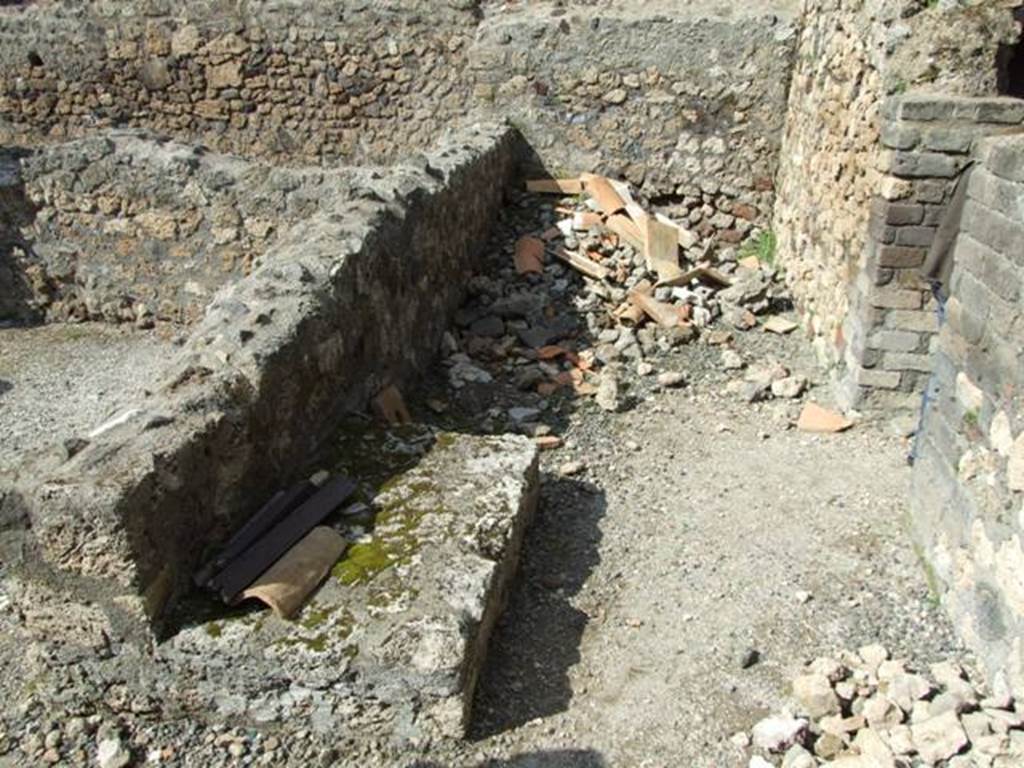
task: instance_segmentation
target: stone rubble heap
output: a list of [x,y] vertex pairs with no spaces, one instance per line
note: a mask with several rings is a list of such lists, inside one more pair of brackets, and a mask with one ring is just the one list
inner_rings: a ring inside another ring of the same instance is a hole
[[[513,237],[507,237],[495,254],[493,268],[469,280],[468,297],[443,345],[450,385],[457,392],[470,385],[488,386],[499,372],[519,389],[546,398],[563,389],[595,400],[602,409],[615,412],[625,406],[619,383],[634,373],[639,379],[650,378],[661,389],[684,385],[686,376],[677,371],[657,371],[657,361],[675,349],[701,338],[708,344],[723,346],[721,368],[741,372],[748,366],[730,346],[735,333],[761,328],[765,332],[790,333],[797,325],[775,314],[792,308],[789,296],[769,261],[728,248],[719,253],[713,267],[696,241],[681,250],[692,266],[680,279],[660,282],[641,245],[610,232],[590,197],[563,197],[557,205],[528,194],[514,208]],[[796,398],[804,392],[806,381],[771,359],[746,371],[734,389],[750,402],[771,397]],[[519,257],[525,242],[537,256],[535,269],[523,271]],[[532,422],[534,413],[521,409],[511,416],[516,425]],[[689,233],[681,227],[680,245]]]
[[732,738],[739,747],[751,745],[760,753],[751,758],[749,767],[813,768],[822,764],[839,768],[908,768],[920,766],[943,766],[947,768],[1007,768],[1024,765],[1024,706],[1008,696],[988,696],[974,685],[957,662],[947,661],[931,665],[928,676],[911,671],[903,661],[890,659],[888,651],[881,644],[862,647],[858,653],[843,652],[836,658],[817,658],[792,683],[800,717],[786,713],[761,720],[750,735],[741,732]]

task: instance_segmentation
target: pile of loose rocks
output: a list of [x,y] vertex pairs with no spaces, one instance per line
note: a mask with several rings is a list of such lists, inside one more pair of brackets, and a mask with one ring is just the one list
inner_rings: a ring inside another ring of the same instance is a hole
[[[584,195],[552,199],[530,194],[521,196],[507,211],[489,250],[491,263],[468,282],[468,297],[444,340],[443,351],[451,397],[479,411],[493,404],[478,392],[492,389],[499,380],[519,391],[515,408],[491,412],[482,427],[500,426],[544,438],[534,430],[548,399],[557,394],[594,399],[600,408],[610,412],[626,409],[634,400],[625,390],[664,389],[685,385],[686,375],[670,368],[672,353],[697,340],[721,348],[720,368],[743,375],[735,391],[747,400],[800,397],[808,382],[771,358],[749,367],[733,347],[734,334],[759,331],[787,334],[798,326],[780,315],[792,307],[791,299],[770,262],[729,248],[717,254],[713,265],[699,245],[681,246],[680,280],[660,280],[641,246],[608,232],[607,221]],[[539,253],[534,269],[523,271],[520,257],[526,239]],[[578,269],[596,265],[598,278]]]
[[912,672],[903,661],[890,659],[888,651],[879,644],[862,647],[858,653],[843,652],[836,658],[816,658],[792,684],[801,717],[786,713],[759,721],[750,735],[741,732],[732,738],[739,747],[752,745],[760,754],[750,758],[750,767],[813,768],[822,764],[844,768],[906,768],[921,766],[1004,768],[1024,765],[1024,708],[1008,695],[988,696],[971,683],[962,666],[951,660],[931,665],[928,675]]

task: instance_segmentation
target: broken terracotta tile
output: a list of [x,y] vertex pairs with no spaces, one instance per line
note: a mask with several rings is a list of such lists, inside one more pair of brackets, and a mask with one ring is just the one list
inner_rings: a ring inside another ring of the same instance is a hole
[[395,386],[391,385],[381,390],[372,402],[372,410],[377,418],[391,425],[407,424],[411,422],[411,418],[400,392]]
[[539,238],[528,236],[523,236],[515,244],[514,262],[518,274],[522,275],[530,273],[541,274],[543,270],[545,247],[544,242]]
[[660,325],[667,328],[674,327],[680,324],[680,317],[675,306],[664,302],[657,301],[651,296],[643,293],[631,292],[628,299],[641,308],[649,317]]
[[243,599],[258,599],[270,607],[279,617],[287,619],[294,615],[337,562],[347,545],[346,540],[330,527],[320,526],[314,528],[240,594]]
[[528,192],[544,194],[558,194],[571,195],[580,194],[583,190],[583,182],[579,179],[535,179],[526,181],[526,188]]
[[619,237],[619,238],[638,250],[642,250],[644,247],[643,233],[635,223],[627,215],[621,214],[616,214],[608,217],[606,223],[606,227]]
[[584,188],[597,204],[600,211],[607,215],[611,215],[625,209],[625,202],[607,178],[593,174],[583,174],[581,178]]
[[548,360],[555,359],[563,355],[567,352],[563,347],[555,345],[548,345],[537,350],[537,358],[541,360]]
[[659,281],[668,280],[679,276],[682,272],[679,266],[678,251],[678,232],[674,225],[666,224],[653,217],[648,217],[644,224],[644,251],[648,271],[654,272],[659,276]]
[[541,234],[541,239],[546,242],[550,242],[562,236],[561,230],[557,227],[550,227]]
[[544,436],[535,437],[535,443],[541,451],[554,450],[559,448],[562,446],[563,442],[560,437],[552,435],[548,435]]
[[853,422],[836,412],[825,408],[813,402],[808,402],[804,407],[799,418],[797,426],[801,431],[817,433],[835,433],[845,431],[853,426]]
[[573,215],[573,228],[578,231],[584,231],[600,225],[603,221],[603,217],[598,213],[587,211],[577,212]]
[[772,316],[763,325],[764,331],[783,335],[791,333],[799,327],[797,323],[785,318],[777,316]]
[[732,281],[725,275],[717,270],[706,266],[698,266],[682,273],[676,277],[670,279],[659,281],[658,287],[668,286],[666,287],[684,286],[688,285],[692,280],[696,279],[724,287],[728,287],[732,285]]
[[556,257],[566,263],[574,269],[596,280],[603,280],[609,277],[610,273],[608,269],[582,256],[577,253],[568,251],[563,248],[556,251]]
[[639,228],[643,228],[649,216],[639,204],[633,199],[628,183],[621,181],[609,179],[609,182],[623,201],[625,205],[625,209],[627,214]]

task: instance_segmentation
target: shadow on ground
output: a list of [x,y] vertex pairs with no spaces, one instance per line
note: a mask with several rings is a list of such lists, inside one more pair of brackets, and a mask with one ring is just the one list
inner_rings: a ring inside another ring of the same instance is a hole
[[[608,764],[600,753],[592,750],[552,750],[526,753],[505,759],[489,759],[477,764],[473,768],[605,768]],[[409,768],[446,768],[445,766],[432,762],[416,762]]]
[[0,395],[4,394],[12,389],[13,389],[13,385],[8,381],[0,379]]
[[[592,484],[554,476],[544,476],[538,517],[527,535],[520,572],[510,594],[509,605],[495,633],[477,691],[471,737],[476,741],[520,726],[534,719],[566,711],[573,694],[569,681],[569,670],[580,661],[582,636],[590,617],[571,603],[599,562],[600,522],[606,511],[605,493]],[[525,763],[521,765],[553,765],[562,763]],[[598,763],[565,763],[587,765]]]

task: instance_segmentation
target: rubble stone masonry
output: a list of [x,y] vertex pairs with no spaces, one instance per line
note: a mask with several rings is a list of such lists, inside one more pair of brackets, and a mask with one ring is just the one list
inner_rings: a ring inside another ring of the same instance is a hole
[[522,4],[404,0],[300,3],[270,0],[239,4],[218,0],[173,4],[162,0],[57,2],[0,9],[0,145],[60,141],[117,126],[141,127],[184,141],[199,141],[220,152],[328,165],[390,162],[411,150],[428,148],[445,129],[479,120],[508,119],[528,138],[536,162],[554,173],[596,171],[623,176],[652,196],[663,196],[682,207],[690,227],[729,246],[768,224],[797,25],[793,0],[762,0],[725,11],[715,1],[695,10],[676,3]]

